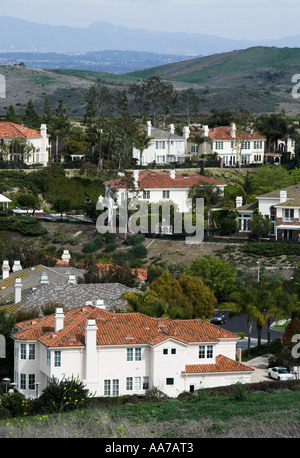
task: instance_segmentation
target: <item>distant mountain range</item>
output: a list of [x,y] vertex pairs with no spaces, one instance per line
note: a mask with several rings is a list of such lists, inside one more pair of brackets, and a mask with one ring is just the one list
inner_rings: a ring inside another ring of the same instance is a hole
[[152,31],[141,29],[131,29],[121,26],[116,26],[106,22],[96,22],[87,27],[52,26],[52,25],[36,23],[6,16],[0,16],[0,51],[60,52],[86,52],[110,50],[147,52],[172,55],[187,55],[191,56],[208,55],[257,46],[300,47],[300,35],[271,40],[233,40],[211,35],[207,35],[177,32],[172,33]]

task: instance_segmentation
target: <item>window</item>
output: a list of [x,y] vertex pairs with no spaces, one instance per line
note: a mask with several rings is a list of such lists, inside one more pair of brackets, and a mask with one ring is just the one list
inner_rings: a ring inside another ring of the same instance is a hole
[[212,358],[213,356],[213,347],[212,345],[208,345],[207,348],[207,358]]
[[111,391],[110,385],[111,381],[109,380],[104,380],[104,394],[105,396],[109,396]]
[[156,141],[156,149],[165,149],[165,141]]
[[262,149],[262,141],[254,141],[254,143],[253,147],[255,150]]
[[26,374],[20,374],[20,388],[24,390],[26,390]]
[[119,394],[119,380],[117,379],[113,379],[112,388],[112,395],[114,396],[118,396]]
[[149,389],[150,385],[149,378],[150,377],[147,376],[143,377],[143,389],[145,390]]
[[127,361],[133,361],[133,360],[137,361],[141,361],[141,348],[127,348]]
[[135,361],[141,361],[141,348],[135,348]]
[[30,390],[34,390],[35,388],[35,374],[29,374],[29,384],[28,382],[29,388]]
[[47,365],[50,366],[51,364],[51,353],[49,349],[47,349]]
[[176,354],[176,348],[172,348],[171,350],[171,354]]
[[54,367],[60,367],[61,365],[61,351],[55,351],[54,354]]
[[205,346],[199,346],[199,358],[205,358]]
[[174,385],[174,378],[166,378],[166,385]]
[[35,344],[29,344],[29,358],[30,360],[34,360],[35,358]]
[[140,391],[141,389],[141,377],[135,377],[134,382],[134,387],[135,391]]
[[25,360],[26,358],[26,344],[23,344],[22,342],[21,347],[21,359]]
[[163,349],[163,353],[164,355],[168,354],[168,349]]
[[191,153],[198,153],[198,146],[194,145],[191,145]]
[[163,199],[169,199],[170,197],[170,191],[163,191]]
[[126,380],[126,390],[133,390],[133,378],[131,377],[127,377]]
[[147,191],[143,191],[143,199],[150,199],[150,192],[148,189]]
[[216,141],[215,144],[215,149],[218,150],[223,150],[223,142],[221,141]]
[[284,209],[284,220],[287,221],[293,221],[294,215],[294,209]]
[[157,156],[156,158],[156,162],[159,163],[165,163],[165,157],[164,155],[162,156]]
[[244,141],[246,142],[242,142],[241,145],[241,149],[250,149],[250,142],[248,141]]

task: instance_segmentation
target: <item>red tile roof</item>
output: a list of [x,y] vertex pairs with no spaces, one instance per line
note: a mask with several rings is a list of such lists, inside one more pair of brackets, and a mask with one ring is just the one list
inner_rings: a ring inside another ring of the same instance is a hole
[[[110,269],[120,268],[122,267],[117,265],[111,264],[97,264],[100,273],[109,273]],[[147,269],[136,268],[132,268],[132,272],[133,274],[137,273],[137,276],[139,280],[143,281],[147,279]]]
[[[225,183],[215,180],[215,179],[202,176],[197,173],[191,173],[187,174],[181,173],[176,173],[175,178],[171,178],[168,173],[161,173],[149,170],[147,171],[140,171],[138,180],[139,182],[139,188],[144,189],[186,189],[193,185],[204,183],[211,183],[217,186],[225,186]],[[105,182],[112,188],[119,189],[125,189],[129,186],[125,178],[119,178]]]
[[242,363],[233,360],[229,358],[219,354],[216,358],[216,364],[201,364],[185,365],[185,371],[182,371],[182,373],[189,374],[224,372],[248,371],[253,371],[254,369]]
[[0,122],[0,138],[36,138],[41,137],[41,133],[40,132],[30,128],[10,122]]
[[[218,126],[220,127],[210,128],[209,131],[209,136],[211,140],[234,140],[234,139],[231,135],[231,127],[229,126]],[[265,137],[254,132],[247,132],[239,133],[238,129],[236,129],[236,139],[239,139],[243,141],[256,140],[265,140]]]
[[85,327],[87,319],[95,319],[98,328],[97,337],[97,345],[101,346],[112,345],[155,345],[171,338],[185,344],[201,342],[218,342],[219,338],[239,339],[237,335],[202,320],[172,320],[168,318],[154,318],[138,313],[112,313],[93,306],[86,306],[65,311],[64,328],[54,333],[54,315],[50,315],[23,322],[17,324],[19,331],[12,336],[17,340],[33,340],[38,341],[47,347],[63,347],[84,346],[85,338]]

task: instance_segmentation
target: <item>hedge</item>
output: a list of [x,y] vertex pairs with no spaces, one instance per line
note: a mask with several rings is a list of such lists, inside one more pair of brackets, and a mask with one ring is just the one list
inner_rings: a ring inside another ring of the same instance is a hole
[[47,234],[47,229],[42,226],[39,221],[34,218],[30,217],[19,218],[11,217],[4,217],[0,219],[0,230],[10,231],[14,231],[22,233],[24,235],[34,236],[38,236]]

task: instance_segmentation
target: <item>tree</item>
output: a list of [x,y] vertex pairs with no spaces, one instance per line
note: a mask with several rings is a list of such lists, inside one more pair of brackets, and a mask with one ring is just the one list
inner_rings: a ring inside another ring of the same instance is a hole
[[207,319],[212,317],[214,313],[217,302],[216,298],[212,292],[203,282],[199,277],[195,277],[187,275],[181,275],[178,280],[180,286],[185,297],[189,302],[192,306],[193,314],[193,318],[205,318]]
[[226,301],[235,288],[236,274],[236,268],[230,265],[227,261],[211,256],[206,256],[202,257],[198,257],[191,261],[191,265],[185,271],[186,274],[194,277],[199,277],[203,282],[213,293],[219,301]]
[[173,278],[169,272],[165,272],[155,279],[150,285],[150,289],[156,292],[157,296],[161,299],[166,300],[164,301],[170,302],[174,300],[182,299],[184,297],[183,292],[181,286],[177,280]]
[[17,115],[16,114],[14,106],[12,104],[10,105],[9,106],[5,116],[5,121],[9,122],[18,123],[19,121],[19,119]]
[[157,317],[161,317],[167,313],[168,305],[166,301],[159,298],[156,292],[152,290],[149,290],[143,293],[127,292],[122,295],[123,299],[127,300],[133,312],[138,313],[142,313],[148,316]]
[[53,206],[54,210],[61,214],[61,221],[64,212],[67,212],[71,210],[71,201],[68,199],[62,198],[60,198],[54,201]]
[[26,193],[28,194],[20,194],[22,195],[18,196],[17,201],[21,208],[25,208],[27,210],[27,214],[30,207],[33,211],[33,212],[37,209],[38,201],[38,199],[32,194]]
[[258,238],[259,242],[263,236],[268,234],[272,229],[272,223],[270,219],[264,217],[262,214],[258,213],[253,213],[252,219],[248,221],[248,227],[251,231],[254,237]]
[[138,165],[142,165],[142,159],[144,150],[148,148],[149,145],[152,138],[150,137],[148,137],[147,133],[144,131],[138,133],[134,140],[134,147],[140,151],[140,164]]
[[219,205],[223,197],[223,193],[222,190],[213,184],[209,183],[202,183],[198,185],[194,185],[190,187],[188,193],[188,197],[192,199],[200,198],[204,198],[204,209],[206,218],[207,226],[207,235],[209,235],[209,230],[212,210],[218,205]]
[[38,128],[40,123],[40,119],[39,116],[36,111],[34,105],[32,101],[32,99],[30,99],[27,105],[24,116],[24,122],[29,126],[34,128]]
[[181,100],[183,100],[183,105],[184,103],[187,119],[187,123],[189,127],[190,124],[190,118],[191,114],[197,114],[199,110],[200,99],[196,92],[193,88],[188,88],[188,89],[181,91],[180,96]]
[[6,154],[10,154],[10,161],[12,162],[16,161],[17,162],[24,162],[29,159],[31,155],[35,152],[35,148],[33,144],[26,138],[15,138],[8,143],[4,145],[4,149],[6,150]]

